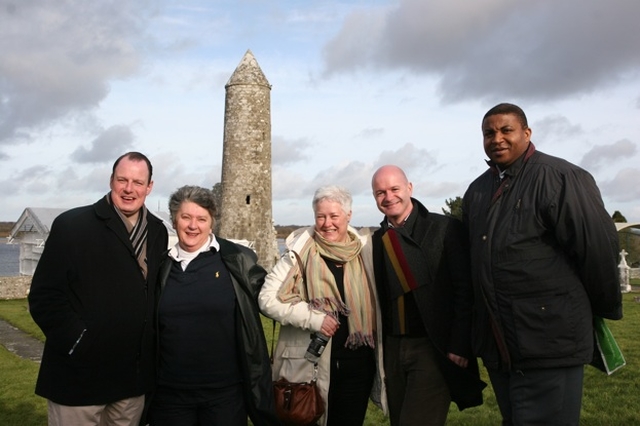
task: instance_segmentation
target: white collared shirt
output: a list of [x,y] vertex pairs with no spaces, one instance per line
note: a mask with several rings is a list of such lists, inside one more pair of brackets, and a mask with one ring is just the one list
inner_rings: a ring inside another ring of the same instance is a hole
[[183,271],[187,269],[188,264],[200,254],[200,253],[209,251],[214,247],[218,252],[220,249],[220,245],[213,233],[211,233],[207,242],[201,247],[197,250],[190,252],[186,251],[180,247],[179,242],[174,245],[169,251],[169,256],[176,261],[180,262]]

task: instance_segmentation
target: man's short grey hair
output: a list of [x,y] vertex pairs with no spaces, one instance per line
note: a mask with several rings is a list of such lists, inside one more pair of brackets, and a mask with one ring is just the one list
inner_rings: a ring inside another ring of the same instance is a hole
[[203,187],[186,185],[177,189],[174,193],[171,194],[168,205],[172,223],[176,224],[177,215],[181,205],[185,202],[192,202],[205,209],[208,211],[212,219],[212,228],[217,211],[214,196],[212,191]]
[[352,206],[352,197],[349,191],[343,187],[335,185],[319,187],[315,192],[312,202],[312,207],[315,214],[317,206],[321,201],[326,200],[339,203],[345,213],[351,212]]

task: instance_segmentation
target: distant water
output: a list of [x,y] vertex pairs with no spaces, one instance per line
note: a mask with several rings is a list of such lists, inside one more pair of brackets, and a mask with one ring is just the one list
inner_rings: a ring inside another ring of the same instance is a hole
[[[18,244],[5,244],[4,242],[0,242],[0,277],[5,276],[19,276],[19,251],[20,249]],[[284,253],[285,247],[285,239],[277,239],[278,246],[280,254]]]
[[19,276],[19,253],[20,247],[16,244],[5,244],[4,242],[0,242],[0,276]]

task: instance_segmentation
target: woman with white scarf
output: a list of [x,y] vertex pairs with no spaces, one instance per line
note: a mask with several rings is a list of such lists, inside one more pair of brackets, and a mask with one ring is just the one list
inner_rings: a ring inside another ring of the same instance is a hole
[[286,252],[268,275],[259,295],[258,302],[263,313],[281,324],[280,334],[273,358],[273,380],[284,378],[292,382],[311,381],[314,365],[304,358],[313,334],[319,332],[331,338],[317,362],[317,383],[326,408],[324,416],[320,420],[320,425],[362,425],[366,413],[369,397],[386,412],[381,341],[381,329],[373,270],[369,230],[365,228],[359,232],[350,226],[352,198],[346,189],[336,186],[320,187],[315,193],[312,203],[316,226],[298,229],[286,238]]

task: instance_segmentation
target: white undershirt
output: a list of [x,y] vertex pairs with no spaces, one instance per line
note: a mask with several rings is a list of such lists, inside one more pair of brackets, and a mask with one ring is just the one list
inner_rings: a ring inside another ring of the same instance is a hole
[[169,252],[169,256],[176,261],[180,262],[183,271],[187,269],[188,264],[200,254],[200,253],[209,251],[212,247],[219,251],[220,247],[219,243],[216,239],[214,234],[211,233],[208,240],[198,249],[194,251],[190,252],[185,250],[180,247],[179,242],[172,247]]

